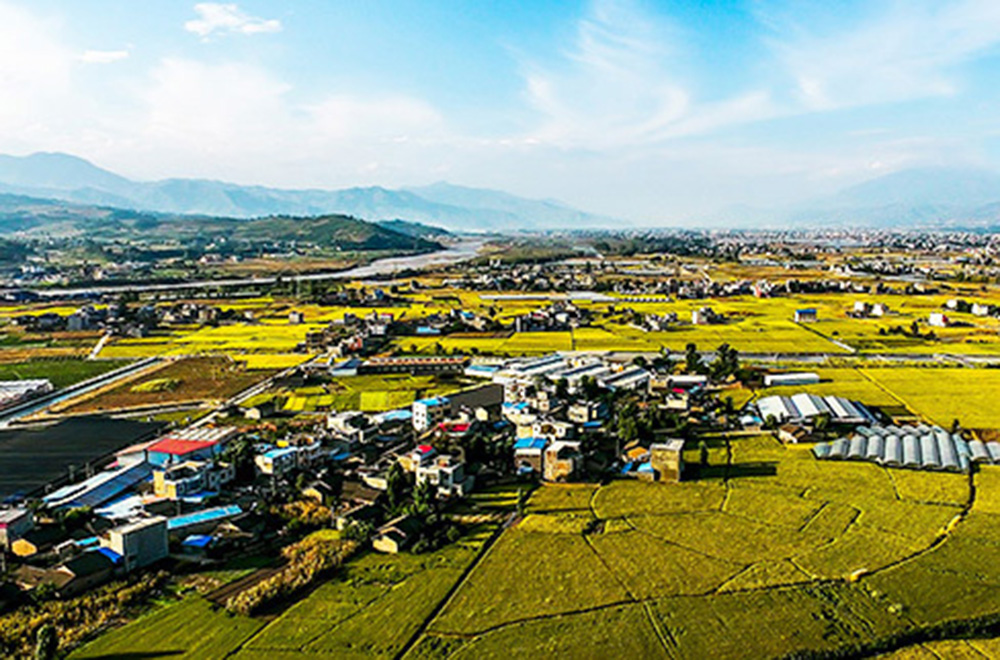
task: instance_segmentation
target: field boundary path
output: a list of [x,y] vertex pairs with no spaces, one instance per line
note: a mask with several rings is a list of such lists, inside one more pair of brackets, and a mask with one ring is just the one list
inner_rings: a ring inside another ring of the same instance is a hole
[[516,514],[511,514],[505,523],[497,527],[480,549],[476,557],[468,564],[459,577],[444,596],[435,606],[410,638],[401,648],[398,653],[394,656],[394,660],[400,660],[406,656],[423,636],[430,626],[438,616],[451,601],[460,588],[464,585],[470,575],[488,554],[490,550],[498,539],[516,518]]

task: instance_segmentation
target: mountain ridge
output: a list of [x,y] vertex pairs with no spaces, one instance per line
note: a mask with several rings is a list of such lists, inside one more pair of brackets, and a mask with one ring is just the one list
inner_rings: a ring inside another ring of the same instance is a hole
[[337,190],[307,189],[284,189],[255,185],[241,185],[218,180],[175,178],[145,182],[128,179],[78,157],[56,152],[43,152],[25,156],[0,156],[0,192],[86,204],[109,206],[152,212],[244,218],[279,215],[308,216],[343,214],[375,222],[399,219],[461,231],[527,230],[614,226],[618,220],[589,213],[546,200],[532,200],[495,190],[457,186],[442,182],[423,187],[392,189],[379,186],[356,187]]

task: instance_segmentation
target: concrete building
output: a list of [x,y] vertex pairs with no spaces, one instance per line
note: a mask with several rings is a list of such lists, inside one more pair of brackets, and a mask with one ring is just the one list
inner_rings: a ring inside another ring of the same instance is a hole
[[543,474],[544,452],[549,442],[545,438],[525,437],[517,440],[514,445],[514,467],[518,474],[532,474],[539,475]]
[[235,467],[225,463],[212,463],[201,461],[190,461],[153,471],[154,492],[157,496],[172,499],[179,499],[207,491],[216,492],[235,478]]
[[473,484],[473,477],[464,473],[464,464],[451,456],[444,455],[438,457],[428,465],[418,466],[415,473],[417,484],[428,482],[437,487],[437,495],[444,498],[455,497],[462,497],[471,492]]
[[798,372],[794,373],[768,374],[764,376],[764,387],[814,384],[820,382],[820,376],[812,372]]
[[102,547],[108,548],[123,558],[125,571],[131,571],[148,566],[168,556],[169,552],[167,519],[160,516],[140,520],[109,530],[106,538],[102,538],[100,542]]
[[409,547],[416,539],[420,532],[421,524],[416,518],[404,515],[390,521],[378,529],[375,537],[372,542],[372,546],[375,550],[386,553],[395,554]]
[[579,449],[580,445],[576,442],[557,441],[548,446],[544,453],[543,472],[545,481],[560,482],[571,481],[577,477],[582,467],[582,456]]
[[272,449],[255,456],[255,465],[260,473],[269,476],[282,476],[289,473],[297,467],[298,463],[297,455],[299,451],[294,447],[286,447]]
[[816,322],[818,319],[818,311],[814,308],[804,308],[795,310],[794,315],[794,321],[797,323],[807,323]]
[[451,407],[449,399],[445,397],[435,397],[414,401],[411,408],[413,429],[419,432],[423,432],[435,426],[445,419],[450,413]]
[[27,509],[16,508],[10,509],[0,510],[0,548],[9,550],[14,542],[22,537],[28,532],[34,528],[35,522],[33,513]]
[[655,443],[650,446],[650,465],[658,480],[664,482],[680,482],[683,477],[684,463],[683,459],[684,439],[671,439],[666,442],[660,443]]
[[934,312],[928,315],[928,324],[934,327],[947,327],[950,322],[948,316],[940,312]]

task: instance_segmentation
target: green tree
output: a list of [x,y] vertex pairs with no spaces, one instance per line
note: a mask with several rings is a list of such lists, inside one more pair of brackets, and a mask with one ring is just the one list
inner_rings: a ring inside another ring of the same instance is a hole
[[695,343],[687,343],[685,350],[685,369],[686,373],[693,374],[699,373],[703,370],[702,359]]
[[405,473],[398,461],[392,465],[387,475],[387,487],[386,491],[388,500],[389,512],[396,513],[406,504],[406,494],[408,486]]
[[54,626],[47,624],[37,629],[36,636],[36,643],[34,656],[36,660],[53,660],[57,657],[58,647],[58,639],[57,632]]
[[434,485],[429,480],[425,480],[417,484],[413,494],[413,508],[415,513],[419,515],[425,515],[429,513],[434,509],[436,502],[436,490]]

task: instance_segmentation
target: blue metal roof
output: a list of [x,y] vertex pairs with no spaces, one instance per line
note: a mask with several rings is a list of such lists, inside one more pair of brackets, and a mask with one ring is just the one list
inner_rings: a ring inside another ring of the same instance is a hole
[[199,548],[205,548],[211,544],[213,540],[212,535],[191,535],[184,539],[182,545],[186,547]]
[[429,406],[444,405],[448,403],[449,399],[446,397],[432,397],[418,400],[414,402]]
[[236,516],[242,513],[242,508],[238,505],[230,505],[199,511],[168,519],[167,526],[169,530],[181,529],[185,527]]
[[104,547],[100,547],[95,551],[102,554],[112,561],[113,563],[117,564],[122,561],[123,557],[109,548]]
[[529,437],[525,438],[522,438],[516,441],[514,445],[514,450],[525,449],[544,449],[547,443],[546,439],[540,438]]
[[273,459],[282,457],[286,455],[293,454],[297,452],[297,448],[293,447],[288,447],[284,448],[273,449],[266,452],[262,455],[273,460]]
[[637,469],[638,472],[654,472],[650,462],[645,462],[641,463]]

